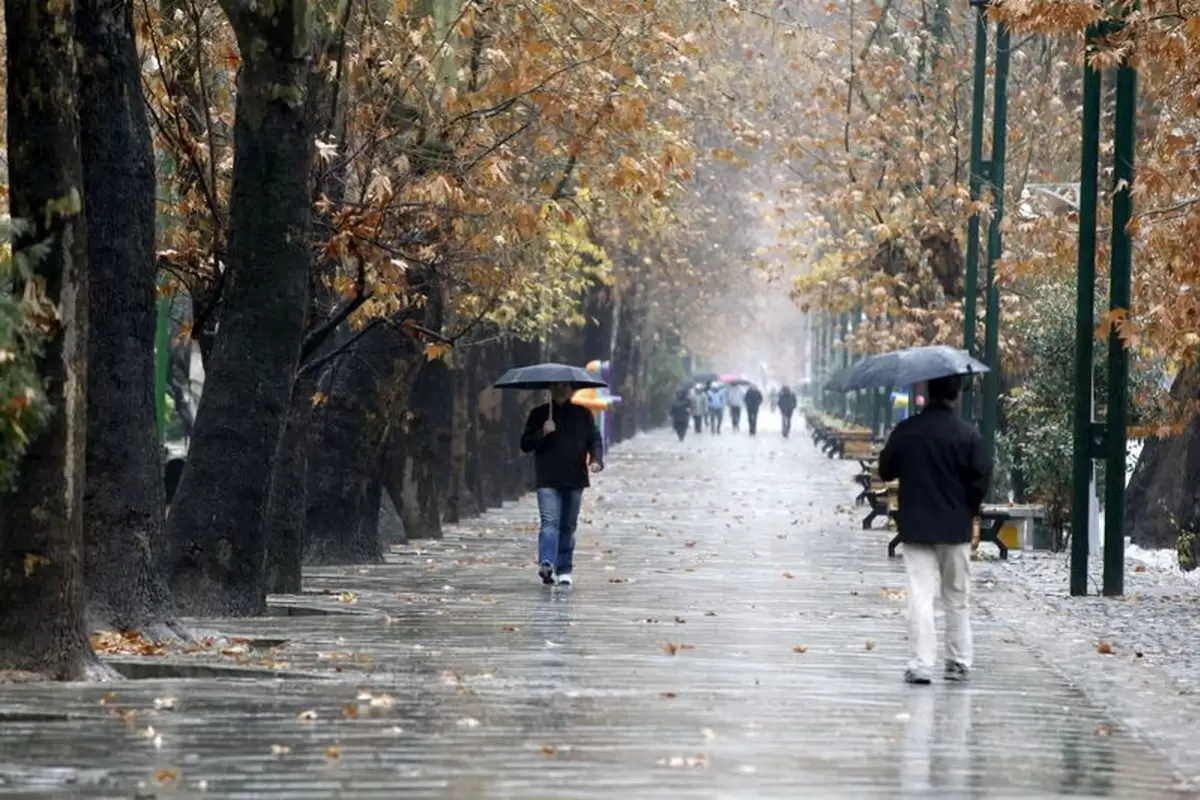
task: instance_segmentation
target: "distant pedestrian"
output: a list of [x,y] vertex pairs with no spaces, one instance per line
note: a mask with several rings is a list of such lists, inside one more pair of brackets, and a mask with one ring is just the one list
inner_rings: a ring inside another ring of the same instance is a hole
[[691,410],[694,426],[694,431],[698,434],[702,432],[704,423],[708,413],[708,405],[706,393],[704,387],[698,384],[693,389],[691,393]]
[[763,401],[763,396],[760,390],[752,384],[747,390],[745,394],[744,400],[747,418],[748,431],[751,436],[756,435],[758,416],[759,411]]
[[573,392],[572,384],[562,383],[551,388],[553,415],[550,403],[539,406],[530,411],[520,443],[522,452],[535,454],[535,471],[540,523],[538,546],[539,574],[544,584],[571,585],[576,530],[583,490],[590,485],[587,469],[597,474],[604,469],[602,441],[591,411],[569,402]]
[[878,470],[883,481],[899,480],[897,520],[908,581],[908,625],[912,656],[904,676],[907,683],[930,684],[938,652],[933,597],[939,586],[945,617],[946,658],[945,679],[953,681],[966,681],[972,664],[972,641],[968,602],[970,586],[969,559],[973,527],[988,489],[992,466],[978,431],[954,411],[962,387],[962,377],[954,376],[928,381],[929,403],[922,412],[897,424],[880,455]]
[[730,384],[726,390],[726,398],[730,414],[731,426],[735,433],[740,429],[740,421],[745,402],[745,391],[744,387],[738,384]]
[[724,387],[718,384],[709,386],[707,393],[709,427],[711,432],[719,434],[721,430],[726,402]]
[[771,411],[773,412],[777,410],[778,406],[779,389],[776,387],[772,387],[769,391],[768,395]]
[[797,405],[797,398],[788,385],[783,385],[780,390],[777,399],[777,406],[781,414],[782,432],[784,438],[789,438],[792,421],[792,417]]
[[670,410],[672,423],[680,441],[685,439],[691,417],[691,402],[686,389],[679,389]]

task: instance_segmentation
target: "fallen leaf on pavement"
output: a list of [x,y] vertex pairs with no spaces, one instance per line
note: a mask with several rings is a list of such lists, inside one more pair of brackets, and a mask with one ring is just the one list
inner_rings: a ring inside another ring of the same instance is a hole
[[179,775],[178,770],[174,769],[163,769],[154,774],[154,778],[155,782],[160,784],[169,783],[176,781]]
[[519,627],[513,626],[504,626],[502,629],[503,632],[508,633],[514,633],[520,631]]
[[338,601],[344,604],[357,604],[359,598],[352,592],[342,592],[337,595]]
[[1115,653],[1115,648],[1109,641],[1101,640],[1096,646],[1096,651],[1101,654],[1110,655]]
[[785,579],[794,579],[794,575],[789,572],[785,572],[782,574]]
[[707,617],[714,617],[718,616],[716,612],[709,610],[711,611],[706,611],[704,615]]
[[556,755],[558,749],[553,745],[544,745],[541,749],[542,754],[547,757],[550,757]]
[[865,649],[869,651],[874,650],[876,646],[876,642],[872,639],[868,639],[865,644]]
[[1135,572],[1146,572],[1148,568],[1144,565],[1137,565],[1133,568]]
[[342,712],[345,717],[349,719],[356,719],[359,715],[359,709],[357,705],[348,703],[342,706]]
[[154,701],[155,708],[161,710],[174,710],[176,707],[176,698],[172,697],[165,697],[163,698],[156,698]]
[[464,718],[457,721],[457,725],[461,727],[472,728],[478,728],[481,724],[479,720],[472,718]]
[[315,710],[305,710],[297,714],[297,720],[308,721],[316,720],[319,716]]
[[337,745],[329,745],[324,752],[326,758],[333,760],[340,759],[341,753],[341,747]]
[[673,699],[678,697],[678,694],[675,692],[661,692],[660,695],[661,696],[668,699]]
[[291,747],[285,745],[273,744],[271,748],[272,755],[279,756],[287,754],[291,752]]
[[1113,726],[1108,724],[1101,724],[1096,729],[1095,733],[1099,736],[1106,737],[1111,736],[1114,730]]
[[801,654],[808,652],[808,647],[803,645],[797,645],[792,647],[792,651],[796,653]]

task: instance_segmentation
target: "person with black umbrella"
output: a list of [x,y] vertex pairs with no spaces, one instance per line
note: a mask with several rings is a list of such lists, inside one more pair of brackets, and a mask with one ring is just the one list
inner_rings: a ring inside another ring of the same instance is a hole
[[520,442],[522,452],[534,454],[540,525],[538,545],[538,573],[544,584],[571,585],[576,531],[583,490],[590,485],[588,470],[598,474],[604,467],[602,441],[591,411],[570,402],[575,386],[571,383],[557,383],[551,387],[551,403],[540,405],[530,412]]
[[912,657],[904,676],[907,683],[930,684],[938,653],[933,598],[939,588],[946,619],[946,646],[945,679],[952,681],[966,681],[972,664],[972,639],[968,608],[970,544],[976,519],[987,492],[992,466],[978,430],[956,414],[955,405],[961,391],[963,376],[951,375],[927,380],[929,402],[921,413],[899,422],[890,435],[877,463],[883,481],[899,480],[897,520],[908,581],[908,623]]

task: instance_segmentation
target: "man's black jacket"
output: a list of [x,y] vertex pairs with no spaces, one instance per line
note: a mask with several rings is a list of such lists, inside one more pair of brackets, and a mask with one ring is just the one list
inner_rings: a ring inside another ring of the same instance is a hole
[[879,474],[886,481],[899,480],[899,506],[897,519],[901,541],[917,544],[962,544],[970,541],[975,518],[987,493],[991,465],[978,431],[958,416],[950,405],[934,401],[921,413],[898,424],[892,432],[879,459]]
[[761,405],[763,401],[763,395],[757,388],[751,387],[746,393],[744,401],[747,409],[752,411],[758,409]]
[[539,406],[530,411],[520,443],[522,452],[535,454],[536,488],[581,489],[589,486],[587,454],[596,462],[603,462],[602,442],[590,410],[570,403],[555,404],[553,419],[557,430],[546,436],[542,428],[549,417],[549,403]]

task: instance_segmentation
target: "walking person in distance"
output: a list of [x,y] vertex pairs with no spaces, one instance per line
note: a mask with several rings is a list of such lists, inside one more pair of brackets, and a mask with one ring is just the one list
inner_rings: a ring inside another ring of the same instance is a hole
[[745,391],[744,387],[735,383],[729,385],[726,389],[726,399],[729,410],[732,429],[735,433],[740,430],[740,423],[743,409],[745,402]]
[[714,433],[719,434],[721,430],[726,402],[725,388],[717,383],[709,387],[706,393],[708,408],[709,430]]
[[792,420],[792,416],[797,406],[797,398],[788,385],[783,385],[780,390],[777,399],[777,406],[781,414],[782,432],[784,438],[788,438],[790,434]]
[[693,389],[690,396],[691,402],[691,411],[693,419],[695,433],[702,433],[705,420],[708,413],[708,406],[707,397],[703,386],[697,384]]
[[602,441],[591,411],[569,402],[573,392],[571,384],[556,384],[551,390],[552,402],[534,408],[529,415],[520,441],[521,452],[534,454],[540,526],[538,541],[539,576],[544,584],[571,585],[576,531],[583,490],[590,485],[588,471],[598,473],[604,469]]
[[684,441],[691,418],[691,400],[686,389],[678,389],[675,399],[669,411],[673,427],[680,441]]
[[763,402],[763,396],[760,390],[752,384],[745,393],[744,400],[749,435],[753,436],[756,435],[758,416],[759,410]]
[[955,409],[963,381],[960,375],[928,381],[929,402],[921,413],[901,421],[890,435],[877,465],[882,480],[899,480],[898,526],[908,583],[908,624],[912,655],[904,679],[911,684],[930,684],[938,652],[933,599],[939,588],[945,615],[946,660],[944,678],[953,681],[966,681],[972,664],[972,639],[968,602],[970,588],[969,559],[973,526],[987,492],[992,467],[978,430],[960,418]]

